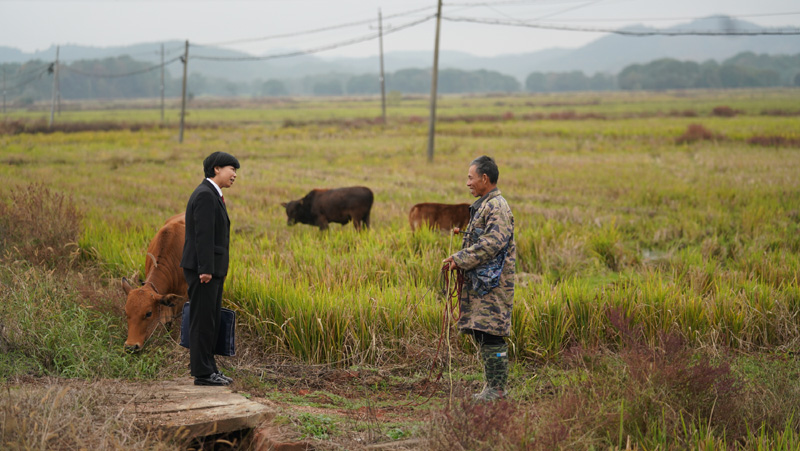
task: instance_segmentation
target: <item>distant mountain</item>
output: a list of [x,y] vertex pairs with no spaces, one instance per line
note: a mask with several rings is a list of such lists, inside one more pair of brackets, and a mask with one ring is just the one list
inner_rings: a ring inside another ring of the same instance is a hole
[[[749,51],[757,54],[784,55],[800,53],[800,43],[797,36],[760,35],[756,36],[654,36],[638,37],[613,34],[594,41],[565,55],[545,61],[546,71],[555,71],[580,70],[588,74],[596,72],[616,73],[630,64],[644,63],[663,58],[670,58],[700,62],[712,59],[720,62],[739,53]],[[764,28],[748,22],[735,20],[725,17],[711,17],[672,27],[667,31],[693,30],[697,31],[756,30]],[[656,29],[640,26],[624,28],[633,31],[653,31]]]
[[[759,54],[795,54],[800,52],[797,36],[661,36],[636,37],[611,34],[579,48],[567,49],[556,48],[521,54],[508,54],[491,57],[481,57],[462,52],[442,51],[440,55],[440,67],[468,70],[488,69],[513,76],[522,82],[532,72],[557,72],[577,70],[589,75],[599,72],[615,74],[629,64],[645,63],[662,58],[672,58],[699,62],[712,59],[718,62],[742,52],[749,51]],[[190,44],[189,72],[212,78],[222,78],[237,82],[274,79],[298,79],[306,76],[331,73],[350,74],[377,74],[379,70],[379,59],[377,55],[365,58],[329,58],[321,54],[252,61],[243,60],[231,61],[208,60],[200,58],[245,58],[253,56],[242,52]],[[127,54],[135,59],[157,64],[160,60],[160,43],[145,43],[136,45],[101,48],[72,45],[60,46],[60,59],[67,62],[88,59],[99,59]],[[385,71],[389,73],[408,68],[428,68],[432,66],[433,52],[388,52],[384,57]],[[672,27],[667,30],[707,30],[711,31],[761,29],[758,25],[725,17],[711,17]],[[55,47],[32,53],[25,53],[11,47],[0,47],[0,63],[19,63],[34,59],[52,61],[55,57]],[[167,61],[183,54],[184,41],[163,42]],[[174,63],[167,66],[172,76],[180,76],[180,64]],[[652,31],[656,29],[638,26],[626,29]]]

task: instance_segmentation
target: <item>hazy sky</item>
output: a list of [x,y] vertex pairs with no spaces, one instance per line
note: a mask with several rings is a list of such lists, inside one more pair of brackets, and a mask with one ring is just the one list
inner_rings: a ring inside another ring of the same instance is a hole
[[[308,50],[376,34],[378,9],[383,12],[385,32],[435,14],[437,0],[260,0],[238,1],[170,0],[18,1],[0,0],[0,46],[12,47],[27,52],[46,49],[54,45],[75,44],[100,47],[189,39],[190,44],[216,44],[237,41],[223,46],[257,55],[268,55],[293,50]],[[796,0],[657,0],[465,0],[444,2],[444,17],[463,17],[547,24],[580,28],[615,28],[635,24],[661,28],[716,14],[725,14],[763,26],[800,27],[800,3]],[[546,30],[443,20],[440,47],[445,50],[457,50],[483,56],[527,52],[556,47],[578,47],[605,35],[596,32]],[[435,20],[428,21],[384,36],[384,51],[433,50]],[[317,53],[319,57],[377,55],[379,43],[376,39]],[[315,33],[302,32],[352,23],[356,25]],[[274,37],[287,34],[295,36]]]

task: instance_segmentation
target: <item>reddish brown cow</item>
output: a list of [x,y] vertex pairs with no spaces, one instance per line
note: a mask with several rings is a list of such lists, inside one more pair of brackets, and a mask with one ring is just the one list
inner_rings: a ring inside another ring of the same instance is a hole
[[334,189],[315,189],[311,191],[302,199],[280,204],[286,209],[288,226],[299,223],[318,226],[322,230],[326,230],[331,222],[335,223],[346,224],[352,220],[356,230],[360,230],[362,225],[368,228],[371,208],[373,203],[373,193],[368,187],[346,187]]
[[409,221],[412,231],[418,230],[424,223],[433,228],[437,228],[443,231],[449,231],[456,227],[461,229],[465,228],[469,221],[469,204],[465,203],[457,204],[425,203],[421,203],[413,206],[409,213]]
[[125,342],[125,349],[132,352],[140,351],[148,339],[159,324],[168,324],[181,313],[183,305],[188,299],[188,288],[180,264],[185,237],[185,214],[181,213],[170,218],[157,233],[148,246],[146,260],[144,284],[138,288],[133,289],[126,279],[122,278],[122,287],[127,295],[126,314],[128,325],[128,336]]

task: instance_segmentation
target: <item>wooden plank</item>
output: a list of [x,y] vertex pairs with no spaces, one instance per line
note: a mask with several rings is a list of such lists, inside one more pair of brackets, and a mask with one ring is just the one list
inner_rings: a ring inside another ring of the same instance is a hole
[[124,414],[133,417],[134,421],[143,426],[153,428],[170,437],[191,438],[236,431],[256,427],[273,418],[275,414],[267,406],[250,400],[226,387],[194,386],[192,379],[121,385],[116,391],[120,396]]

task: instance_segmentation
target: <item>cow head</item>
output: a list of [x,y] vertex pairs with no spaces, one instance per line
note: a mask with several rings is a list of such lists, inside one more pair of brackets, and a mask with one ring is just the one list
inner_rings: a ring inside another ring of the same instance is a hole
[[127,296],[127,300],[125,308],[128,326],[128,334],[124,348],[130,352],[139,352],[143,347],[145,342],[152,334],[158,325],[169,323],[173,317],[174,307],[186,301],[183,297],[174,294],[160,295],[154,288],[151,283],[135,289],[128,283],[127,279],[122,278],[122,287]]
[[287,203],[285,202],[280,204],[286,209],[287,219],[287,225],[291,226],[298,222],[301,212],[302,200],[297,201],[291,201]]

